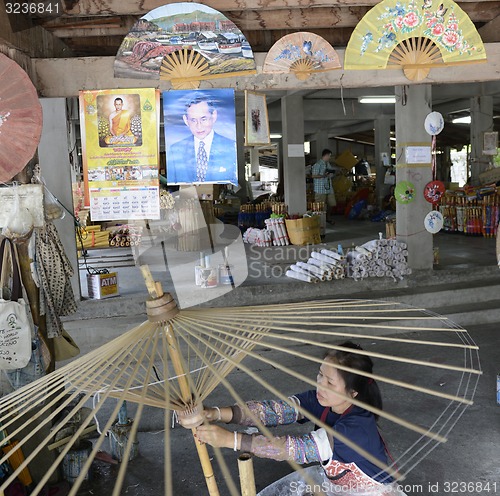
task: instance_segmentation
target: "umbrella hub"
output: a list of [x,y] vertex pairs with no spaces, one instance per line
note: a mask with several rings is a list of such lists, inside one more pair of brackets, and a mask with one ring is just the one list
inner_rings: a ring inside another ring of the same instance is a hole
[[180,312],[176,302],[170,293],[164,293],[162,296],[146,301],[146,307],[148,319],[151,322],[165,322],[171,320]]
[[195,428],[199,426],[204,423],[203,405],[200,403],[186,408],[182,410],[177,410],[177,414],[179,418],[179,422],[184,428],[191,429]]

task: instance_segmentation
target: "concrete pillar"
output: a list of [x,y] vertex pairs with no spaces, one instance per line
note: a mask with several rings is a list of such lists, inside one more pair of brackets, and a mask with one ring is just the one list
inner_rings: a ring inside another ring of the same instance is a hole
[[387,115],[380,115],[375,121],[375,130],[374,134],[375,150],[375,155],[374,159],[376,172],[376,187],[377,203],[380,208],[384,198],[388,193],[391,185],[385,185],[384,182],[385,174],[388,169],[384,164],[383,159],[383,154],[385,154],[390,164],[391,156],[390,131],[391,131],[391,117]]
[[283,149],[284,197],[290,214],[302,214],[306,212],[306,192],[305,161],[303,144],[304,142],[304,127],[303,104],[302,96],[298,95],[289,95],[281,98],[281,106],[283,137],[282,137]]
[[258,175],[260,169],[259,160],[259,150],[255,147],[251,147],[250,150],[251,171],[252,176],[254,174]]
[[406,204],[397,202],[396,217],[396,231],[398,240],[404,242],[408,245],[408,264],[413,269],[433,269],[433,236],[424,229],[424,218],[431,209],[431,204],[424,199],[423,192],[425,185],[432,180],[432,173],[430,156],[431,142],[431,137],[424,129],[425,118],[431,110],[431,85],[425,85],[399,86],[395,87],[396,101],[395,109],[396,129],[396,185],[402,181],[409,181],[415,186],[413,200]]
[[[320,159],[321,159],[322,155],[322,151],[325,149],[331,149],[329,144],[328,133],[326,130],[321,130],[316,133],[315,138],[316,138],[315,145],[315,158],[316,156],[315,162]],[[332,149],[332,161],[335,156]]]
[[452,164],[451,155],[451,147],[447,145],[444,149],[444,153],[439,157],[437,162],[438,166],[437,171],[437,179],[447,183],[451,181],[451,168]]
[[237,196],[241,199],[242,203],[246,203],[248,196],[247,183],[245,175],[245,166],[246,164],[245,159],[244,136],[245,125],[244,124],[244,118],[237,116],[236,121],[236,134],[237,152],[237,156],[238,178],[239,188],[237,192]]
[[[66,107],[66,99],[62,98],[40,98],[43,112],[43,125],[41,139],[38,148],[38,153],[41,172],[47,187],[62,203],[70,212],[74,211],[73,205],[71,175],[71,167],[69,161],[68,133]],[[77,300],[81,298],[80,282],[75,234],[75,226],[73,216],[67,213],[63,219],[54,221],[64,248],[74,270],[74,274],[71,280],[73,290]]]
[[479,185],[479,174],[487,169],[491,164],[492,156],[483,155],[484,133],[493,131],[493,96],[476,96],[471,99],[470,111],[471,115],[470,135],[471,145],[471,153],[470,157],[471,169],[471,185]]

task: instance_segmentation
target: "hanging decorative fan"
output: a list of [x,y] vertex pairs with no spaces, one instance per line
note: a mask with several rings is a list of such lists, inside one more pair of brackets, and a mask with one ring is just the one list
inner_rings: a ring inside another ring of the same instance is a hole
[[424,197],[426,201],[433,204],[437,204],[440,200],[446,190],[445,186],[443,182],[438,180],[433,180],[426,184],[424,188]]
[[424,123],[424,127],[426,131],[429,135],[434,136],[440,133],[444,128],[444,119],[441,113],[435,111],[428,114],[425,119]]
[[408,181],[401,181],[396,184],[394,192],[394,196],[397,201],[402,204],[407,204],[411,202],[415,199],[415,188],[414,184]]
[[444,220],[443,215],[438,210],[433,210],[428,213],[424,219],[424,226],[427,231],[432,234],[435,234],[441,230],[444,224]]
[[332,46],[325,40],[321,37],[313,33],[307,32],[300,32],[287,35],[283,37],[274,44],[269,51],[264,62],[263,73],[287,73],[292,72],[300,80],[305,80],[314,72],[322,72],[340,68],[341,66],[338,55]]
[[4,55],[0,53],[0,182],[8,182],[25,167],[36,151],[40,139],[42,127],[42,111],[35,88],[25,71],[16,63]]
[[160,79],[170,81],[172,85],[173,89],[198,89],[200,81],[205,76],[209,74],[210,70],[207,62],[201,54],[193,50],[184,48],[165,56],[162,62],[160,70]]
[[408,0],[404,1],[394,0],[384,0],[378,4],[365,15],[355,29],[346,48],[345,69],[379,69],[403,67],[405,75],[408,79],[418,81],[424,79],[432,66],[473,63],[487,60],[482,41],[473,23],[464,11],[453,0]]
[[176,82],[176,89],[189,89],[198,88],[200,80],[219,78],[256,73],[256,67],[252,50],[244,35],[235,24],[218,11],[200,3],[183,2],[167,4],[154,9],[137,21],[123,41],[116,55],[114,66],[114,75],[118,78],[162,79]]

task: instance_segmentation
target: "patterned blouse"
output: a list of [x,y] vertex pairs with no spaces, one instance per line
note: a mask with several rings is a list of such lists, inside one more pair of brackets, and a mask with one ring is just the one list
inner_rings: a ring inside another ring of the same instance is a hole
[[[338,439],[333,440],[322,427],[307,434],[302,435],[275,437],[270,439],[262,435],[243,435],[241,450],[250,452],[260,457],[278,460],[292,460],[300,464],[319,462],[325,467],[333,461],[339,462],[350,469],[355,466],[363,473],[376,481],[388,482],[392,480],[388,475]],[[318,403],[315,389],[290,397],[288,402],[279,400],[253,401],[246,403],[246,407],[234,406],[232,423],[248,426],[263,425],[269,427],[291,424],[295,422],[303,423],[311,420],[298,412],[298,406],[310,413],[313,420],[321,418],[325,408]],[[379,434],[374,414],[356,406],[353,406],[341,415],[329,410],[324,422],[343,435],[367,451],[385,464],[387,460],[385,446]]]

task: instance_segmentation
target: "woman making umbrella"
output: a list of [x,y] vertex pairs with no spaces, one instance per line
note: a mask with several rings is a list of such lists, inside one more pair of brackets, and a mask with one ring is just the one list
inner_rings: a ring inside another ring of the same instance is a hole
[[[255,418],[268,427],[290,424],[297,422],[306,422],[310,419],[298,410],[309,412],[311,416],[332,427],[335,432],[355,443],[383,464],[387,464],[387,451],[376,424],[377,416],[365,409],[352,403],[349,399],[355,399],[378,409],[382,409],[382,400],[377,383],[370,378],[344,369],[353,369],[372,374],[373,362],[368,356],[356,353],[362,347],[347,341],[338,347],[347,349],[330,351],[325,356],[318,373],[316,390],[311,390],[290,397],[290,402],[269,400],[248,402],[245,406],[214,407],[204,410],[207,420],[250,426],[256,425]],[[261,435],[252,435],[236,432],[211,424],[197,427],[196,437],[201,441],[220,448],[229,448],[250,452],[259,457],[293,461],[300,464],[321,462],[326,476],[331,483],[361,494],[395,494],[393,480],[386,472],[334,436],[329,435],[323,427],[304,435],[276,437],[271,438]]]

